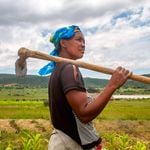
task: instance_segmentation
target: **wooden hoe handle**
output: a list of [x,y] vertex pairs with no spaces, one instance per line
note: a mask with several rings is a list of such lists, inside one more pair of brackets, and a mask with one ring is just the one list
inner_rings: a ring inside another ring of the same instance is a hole
[[[26,58],[30,57],[35,58],[46,60],[57,62],[67,62],[78,66],[84,68],[95,71],[100,72],[107,74],[111,74],[115,71],[113,69],[104,67],[102,66],[91,64],[81,61],[78,61],[70,59],[59,57],[49,55],[42,52],[37,51],[33,50],[30,50],[26,48],[20,48],[18,52],[18,54],[20,57],[21,58]],[[130,77],[130,79],[141,82],[145,83],[150,84],[150,78],[148,77],[143,76],[139,75],[133,74]]]

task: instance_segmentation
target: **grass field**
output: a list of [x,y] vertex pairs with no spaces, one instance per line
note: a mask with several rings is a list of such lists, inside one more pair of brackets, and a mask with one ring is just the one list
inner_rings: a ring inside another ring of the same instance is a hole
[[11,87],[6,87],[8,88],[1,88],[0,91],[1,95],[0,93],[0,100],[41,100],[46,99],[48,98],[47,94],[48,96],[47,92],[47,88],[23,88],[19,89]]
[[[21,95],[16,97],[13,91],[13,100],[8,100],[12,97],[8,94],[10,93],[3,92],[2,98],[0,101],[0,150],[6,150],[7,148],[10,150],[27,150],[31,149],[36,150],[46,150],[47,148],[49,138],[53,128],[50,122],[49,113],[49,107],[44,105],[45,96],[43,93],[37,100],[37,93],[33,94],[33,98],[31,95],[33,91],[28,91],[24,90],[25,97],[23,99],[22,93],[18,93]],[[98,132],[103,138],[103,144],[106,150],[146,150],[150,149],[150,103],[150,99],[144,100],[116,100],[110,101],[106,108],[103,111],[94,121],[94,124]],[[29,144],[31,140],[34,143]],[[7,97],[4,96],[6,93]],[[20,97],[22,99],[17,99]]]
[[118,101],[114,101],[110,102],[101,114],[101,115],[97,116],[103,119],[107,119],[112,120],[116,119],[129,120],[150,120],[150,100],[122,100]]
[[[110,101],[106,108],[104,110],[97,118],[99,118],[105,120],[112,120],[116,119],[127,120],[150,120],[150,100],[118,100],[120,101],[113,100],[115,101]],[[0,119],[49,119],[49,108],[45,106],[43,101],[2,101],[1,99],[0,104],[0,109],[2,113],[0,113]]]
[[0,101],[0,109],[2,113],[0,113],[0,119],[41,119],[39,118],[44,119],[49,119],[49,108],[44,106],[44,102],[42,101]]

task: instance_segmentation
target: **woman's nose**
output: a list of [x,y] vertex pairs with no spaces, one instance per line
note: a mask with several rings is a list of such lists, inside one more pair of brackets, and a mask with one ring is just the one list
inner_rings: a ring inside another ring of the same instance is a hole
[[81,43],[82,47],[86,48],[85,47],[85,42],[83,42]]

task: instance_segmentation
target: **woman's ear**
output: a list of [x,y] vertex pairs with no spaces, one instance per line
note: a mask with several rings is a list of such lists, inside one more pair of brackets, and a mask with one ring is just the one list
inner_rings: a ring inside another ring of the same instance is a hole
[[60,42],[60,44],[62,48],[66,48],[66,41],[63,39],[61,39]]

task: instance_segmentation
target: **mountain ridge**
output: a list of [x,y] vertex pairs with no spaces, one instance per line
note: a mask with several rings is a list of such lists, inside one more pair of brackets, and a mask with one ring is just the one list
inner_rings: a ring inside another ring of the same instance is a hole
[[[49,77],[44,77],[36,75],[28,75],[24,77],[16,77],[16,75],[14,74],[0,74],[0,84],[1,86],[6,85],[12,84],[15,85],[15,84],[17,85],[21,85],[27,87],[47,87],[49,81]],[[85,85],[88,88],[102,88],[107,84],[109,80],[107,79],[102,79],[87,77],[82,78],[84,79]],[[150,88],[150,86],[147,84],[145,84],[140,82],[128,80],[124,86],[125,87],[146,88]],[[145,74],[144,76],[150,77],[150,74]]]

